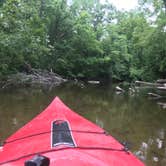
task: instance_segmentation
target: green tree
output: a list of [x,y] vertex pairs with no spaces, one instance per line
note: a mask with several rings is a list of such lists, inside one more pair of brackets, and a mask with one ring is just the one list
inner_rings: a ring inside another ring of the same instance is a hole
[[47,47],[47,36],[45,26],[39,16],[38,9],[39,2],[31,1],[25,1],[13,0],[9,0],[5,2],[1,8],[0,27],[0,46],[1,44],[0,51],[0,62],[1,60],[0,69],[0,73],[3,74],[10,72],[14,72],[20,69],[25,62],[35,67],[40,67],[40,60],[44,54],[48,53],[49,49]]

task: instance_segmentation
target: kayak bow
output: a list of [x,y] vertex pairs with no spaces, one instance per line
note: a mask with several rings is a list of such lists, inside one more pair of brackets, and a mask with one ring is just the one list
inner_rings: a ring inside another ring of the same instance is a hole
[[111,136],[107,134],[104,130],[71,110],[66,106],[63,103],[57,96],[50,105],[41,113],[11,136],[5,141],[4,146],[0,150],[0,165],[9,166],[48,166],[46,165],[55,166],[65,166],[69,165],[84,166],[144,166],[144,164],[139,160],[121,144],[115,139]]

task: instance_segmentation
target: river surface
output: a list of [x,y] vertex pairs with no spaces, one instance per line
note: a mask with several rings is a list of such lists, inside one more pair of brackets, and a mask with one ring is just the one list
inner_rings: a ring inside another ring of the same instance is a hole
[[118,95],[115,90],[115,85],[109,86],[94,85],[79,83],[78,84],[72,83],[67,83],[53,89],[42,88],[22,88],[3,90],[0,91],[0,141],[3,141],[14,132],[25,124],[44,109],[53,99],[55,96],[59,96],[69,107],[81,115],[100,126],[120,141],[127,142],[131,151],[136,155],[148,166],[166,166],[166,108],[165,110],[159,107],[156,100],[152,100],[147,97],[145,89],[138,92],[131,94],[128,91]]

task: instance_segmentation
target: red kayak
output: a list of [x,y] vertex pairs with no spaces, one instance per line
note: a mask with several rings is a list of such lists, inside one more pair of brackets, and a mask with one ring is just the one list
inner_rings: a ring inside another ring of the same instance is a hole
[[137,166],[144,166],[144,164],[139,160],[121,144],[111,136],[107,134],[104,130],[93,123],[85,119],[71,110],[66,106],[63,103],[57,96],[50,105],[40,114],[31,121],[24,126],[6,140],[0,150],[0,165],[7,166],[71,166]]

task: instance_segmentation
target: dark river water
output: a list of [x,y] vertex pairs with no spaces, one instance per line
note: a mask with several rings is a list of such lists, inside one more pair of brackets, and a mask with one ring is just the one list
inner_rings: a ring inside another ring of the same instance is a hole
[[156,100],[151,100],[146,96],[147,90],[142,90],[136,93],[130,94],[128,91],[122,94],[117,94],[115,90],[115,85],[108,86],[81,84],[67,83],[53,89],[42,88],[23,88],[3,90],[0,91],[0,142],[4,141],[5,139],[19,128],[25,124],[44,109],[53,99],[55,96],[59,96],[63,100],[65,104],[78,113],[86,118],[102,127],[118,140],[127,142],[132,152],[136,155],[148,166],[166,166],[166,108],[165,110],[159,107]]

